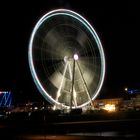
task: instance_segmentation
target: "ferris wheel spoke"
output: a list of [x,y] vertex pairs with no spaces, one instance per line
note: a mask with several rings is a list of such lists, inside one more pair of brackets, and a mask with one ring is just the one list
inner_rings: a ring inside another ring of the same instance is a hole
[[95,66],[99,63],[100,59],[100,57],[81,57],[79,61],[82,65],[89,66],[87,65],[91,66]]
[[45,60],[40,63],[42,63],[42,67],[45,69],[49,69],[48,70],[50,69],[50,71],[53,67],[56,71],[56,69],[60,69],[61,66],[62,68],[62,62],[64,61],[60,60],[58,62],[58,60],[50,62],[47,60],[48,61]]
[[51,48],[51,51],[57,53],[57,55],[62,55],[63,57],[64,53],[63,55],[65,48],[65,47],[63,43],[64,41],[64,37],[62,36],[63,35],[58,32],[60,31],[54,30],[49,33],[48,34],[44,42],[50,51]]
[[58,53],[55,49],[55,52],[53,49],[45,47],[35,47],[35,50],[37,53],[40,52],[42,53],[40,54],[46,56],[46,59],[53,59],[51,58],[56,59],[62,59],[63,58],[63,54],[62,53]]
[[77,34],[76,39],[79,43],[81,46],[85,46],[85,45],[87,41],[87,36],[83,31],[79,29]]

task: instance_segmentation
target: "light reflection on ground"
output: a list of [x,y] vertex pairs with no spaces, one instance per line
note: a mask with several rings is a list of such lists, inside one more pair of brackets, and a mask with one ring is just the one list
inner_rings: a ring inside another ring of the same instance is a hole
[[[19,136],[18,139],[23,140],[21,139],[26,140],[92,140],[93,138],[93,137],[78,136],[71,136],[63,135],[65,136],[59,135],[55,136],[51,135],[27,135],[29,136],[25,135],[27,136]],[[98,138],[94,138],[94,139],[95,140]]]
[[98,133],[100,132],[96,133],[75,133],[71,134],[73,133],[66,135],[22,135],[18,136],[18,139],[23,140],[21,139],[28,140],[113,140],[111,139],[116,140],[134,139],[136,138],[135,135],[131,134],[122,134],[117,132],[113,132],[113,131],[111,132],[102,132]]

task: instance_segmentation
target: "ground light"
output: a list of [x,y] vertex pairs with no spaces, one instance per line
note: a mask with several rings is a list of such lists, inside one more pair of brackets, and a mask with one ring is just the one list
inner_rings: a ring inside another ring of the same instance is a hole
[[116,108],[114,104],[106,104],[104,108],[103,109],[107,110],[109,112],[115,112],[116,110]]

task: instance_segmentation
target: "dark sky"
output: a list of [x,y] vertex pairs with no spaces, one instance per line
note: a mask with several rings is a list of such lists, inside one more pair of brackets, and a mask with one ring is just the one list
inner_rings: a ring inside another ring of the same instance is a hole
[[133,89],[140,89],[140,51],[140,21],[139,23],[140,15],[140,4],[133,1],[120,2],[118,1],[107,2],[99,0],[98,1],[86,0],[47,0],[43,1],[39,0],[38,2],[21,1],[17,2],[10,2],[6,1],[0,4],[0,16],[1,20],[0,25],[0,36],[1,34],[0,41],[0,90],[11,90],[14,95],[14,99],[17,102],[29,100],[42,100],[43,98],[39,93],[33,81],[29,70],[28,61],[28,45],[30,36],[34,26],[40,17],[50,10],[58,8],[67,8],[73,10],[77,12],[86,18],[93,26],[97,32],[101,40],[105,54],[106,60],[106,71],[105,80],[102,89],[100,93],[100,97],[119,97],[123,92],[125,86],[129,87]]

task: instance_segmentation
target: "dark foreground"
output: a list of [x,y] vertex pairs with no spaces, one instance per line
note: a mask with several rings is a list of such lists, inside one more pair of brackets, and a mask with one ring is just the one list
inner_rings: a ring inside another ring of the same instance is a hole
[[140,128],[139,130],[140,122],[140,112],[123,112],[111,114],[105,113],[97,113],[90,115],[82,115],[74,114],[68,115],[52,114],[48,114],[40,112],[36,112],[32,114],[24,113],[13,114],[7,118],[0,121],[0,140],[7,139],[36,140],[90,140],[92,139],[97,140],[95,139],[102,140],[119,140],[132,139],[130,140],[136,139],[140,139]]

